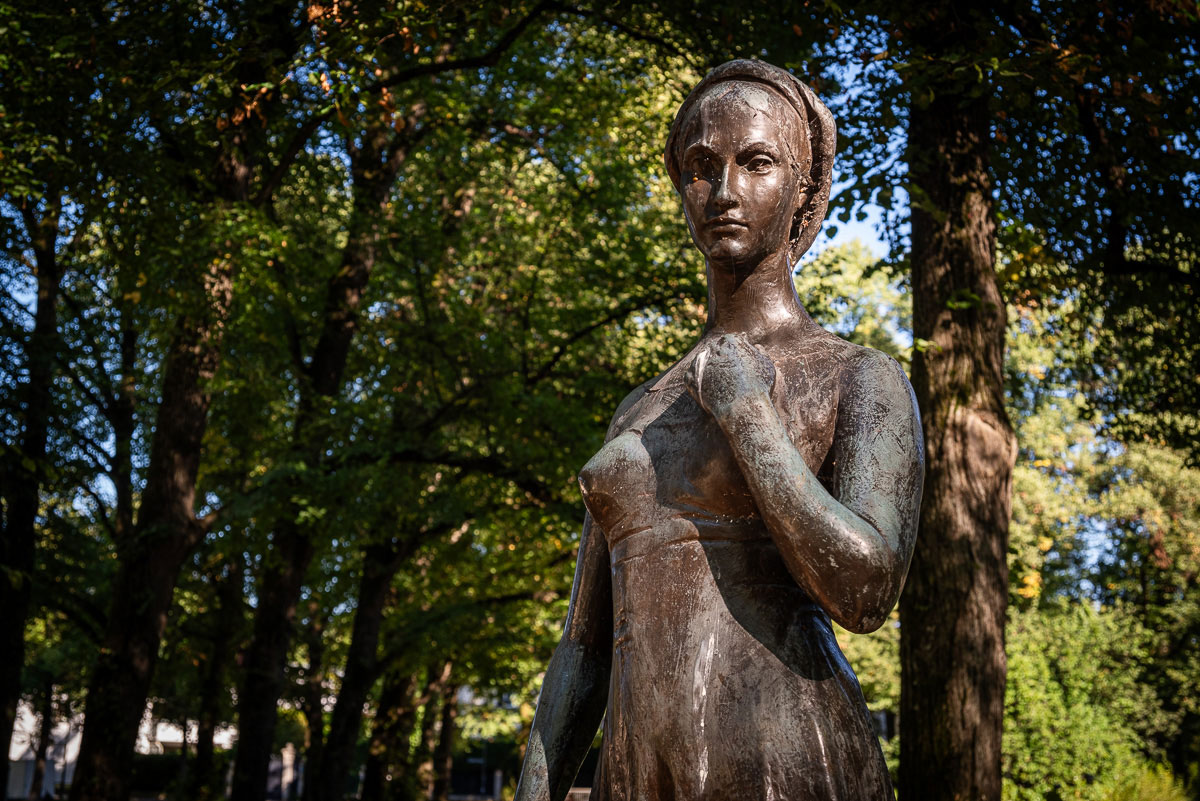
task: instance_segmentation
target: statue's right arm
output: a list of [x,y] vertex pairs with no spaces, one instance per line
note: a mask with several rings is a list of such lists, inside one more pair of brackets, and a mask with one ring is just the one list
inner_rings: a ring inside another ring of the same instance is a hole
[[548,666],[539,698],[516,795],[516,801],[562,801],[566,796],[602,720],[606,707],[611,666],[613,633],[611,576],[608,546],[604,534],[588,515],[584,522],[568,614],[562,638]]

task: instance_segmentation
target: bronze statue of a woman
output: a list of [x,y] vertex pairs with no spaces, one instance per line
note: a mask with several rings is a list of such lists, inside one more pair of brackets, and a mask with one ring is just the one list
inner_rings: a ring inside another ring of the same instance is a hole
[[707,258],[708,320],[701,339],[679,362],[629,395],[616,412],[604,446],[580,472],[587,514],[564,635],[546,673],[517,794],[518,801],[563,800],[603,717],[603,746],[592,795],[595,801],[892,800],[886,767],[856,678],[835,641],[830,618],[853,632],[869,632],[882,624],[899,596],[913,550],[922,484],[923,446],[915,399],[901,368],[890,358],[827,333],[806,314],[793,288],[793,267],[820,229],[828,203],[835,138],[833,117],[812,91],[783,69],[739,59],[712,70],[689,95],[673,122],[665,157],[695,244]]

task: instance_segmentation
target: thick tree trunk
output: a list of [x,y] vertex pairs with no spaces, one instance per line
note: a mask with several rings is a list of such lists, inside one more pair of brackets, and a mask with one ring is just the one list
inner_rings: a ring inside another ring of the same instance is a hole
[[455,685],[448,685],[444,690],[440,721],[440,735],[433,754],[434,780],[430,796],[433,801],[448,801],[453,763],[453,748],[457,725],[458,706],[457,695],[459,687]]
[[[899,788],[903,798],[913,801],[999,801],[1001,794],[1001,741],[1005,679],[1004,625],[1008,590],[1006,559],[1015,440],[1004,409],[1002,371],[1007,313],[995,277],[995,226],[988,163],[989,135],[988,96],[981,90],[971,97],[950,83],[932,86],[933,102],[910,108],[909,159],[912,187],[912,275],[915,337],[932,343],[914,356],[913,383],[921,410],[926,444],[926,477],[918,543],[901,605],[901,752]],[[934,14],[930,50],[970,35]]]
[[[326,405],[340,394],[348,351],[357,326],[358,309],[371,272],[376,262],[382,216],[387,214],[386,201],[405,155],[404,140],[389,127],[372,128],[364,135],[362,147],[350,147],[351,168],[355,194],[350,235],[337,273],[331,279],[327,289],[322,331],[310,362],[304,367],[305,379],[292,436],[299,455],[308,464],[320,464],[325,450],[325,438],[311,431],[313,421],[320,418]],[[284,686],[286,661],[292,638],[295,609],[314,550],[311,531],[300,522],[298,512],[277,522],[274,538],[279,555],[264,568],[252,642],[247,654],[245,677],[239,692],[239,739],[231,801],[259,801],[265,789],[268,766],[276,721],[276,708]]]
[[364,774],[361,801],[386,801],[389,781],[400,783],[411,782],[410,738],[415,727],[417,707],[415,695],[417,680],[416,675],[389,674],[385,676],[373,724]]
[[[57,201],[52,201],[50,210],[38,220],[30,209],[24,211],[24,220],[35,257],[37,289],[37,302],[33,327],[26,346],[27,382],[24,387],[21,413],[24,429],[15,459],[6,458],[3,473],[3,529],[0,533],[0,630],[0,689],[3,710],[0,719],[0,741],[7,756],[21,692],[21,677],[25,653],[25,628],[30,605],[36,548],[36,524],[51,410],[51,388],[57,330],[57,304],[61,274],[55,249],[59,223]],[[9,764],[6,756],[0,762],[0,788],[7,787]]]
[[390,592],[392,580],[409,551],[398,543],[372,546],[365,549],[363,567],[346,667],[333,715],[319,774],[315,777],[316,793],[313,797],[317,801],[336,801],[341,798],[353,765],[365,705],[371,688],[378,675],[378,647],[383,615]]
[[166,360],[162,392],[151,449],[150,462],[137,523],[128,542],[119,542],[120,566],[114,583],[106,633],[89,681],[84,732],[71,794],[72,801],[124,801],[128,796],[133,751],[179,568],[204,531],[195,517],[195,485],[210,398],[207,388],[219,361],[221,334],[232,296],[231,264],[216,261],[205,277],[205,314],[180,317]]

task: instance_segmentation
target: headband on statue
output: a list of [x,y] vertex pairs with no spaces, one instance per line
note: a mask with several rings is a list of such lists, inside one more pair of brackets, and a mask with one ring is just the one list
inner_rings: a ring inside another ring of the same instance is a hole
[[677,113],[671,127],[664,156],[668,172],[676,189],[680,189],[681,171],[678,152],[685,125],[696,102],[712,87],[721,83],[736,81],[766,84],[792,107],[802,123],[802,136],[807,135],[811,154],[810,183],[811,195],[804,208],[799,227],[799,235],[790,245],[793,264],[805,252],[815,239],[825,218],[831,188],[836,139],[836,126],[832,114],[811,89],[789,72],[761,61],[740,59],[727,62],[711,70],[689,94]]

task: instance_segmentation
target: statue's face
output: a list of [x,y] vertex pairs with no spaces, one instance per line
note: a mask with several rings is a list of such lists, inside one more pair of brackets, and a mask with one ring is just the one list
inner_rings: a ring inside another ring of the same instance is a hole
[[697,103],[696,118],[682,144],[680,193],[694,242],[712,264],[753,268],[766,257],[787,250],[794,217],[801,200],[800,176],[796,174],[794,144],[797,140],[798,119],[782,98],[758,84],[734,81],[716,85]]

